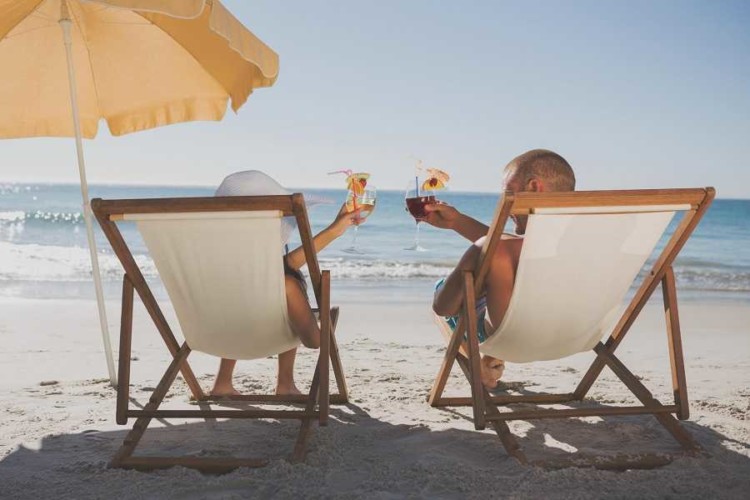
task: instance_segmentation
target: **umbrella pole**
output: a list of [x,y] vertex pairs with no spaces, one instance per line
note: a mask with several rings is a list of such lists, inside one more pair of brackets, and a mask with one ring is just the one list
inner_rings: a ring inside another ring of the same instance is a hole
[[67,2],[63,0],[61,4],[61,16],[59,22],[62,28],[66,53],[71,103],[76,143],[76,148],[79,171],[81,192],[83,203],[83,212],[88,240],[92,270],[98,307],[101,330],[110,381],[113,387],[117,386],[116,374],[109,332],[97,251],[93,228],[86,175],[78,104],[77,100],[76,83],[72,52],[72,41],[71,28],[72,22],[68,13]]

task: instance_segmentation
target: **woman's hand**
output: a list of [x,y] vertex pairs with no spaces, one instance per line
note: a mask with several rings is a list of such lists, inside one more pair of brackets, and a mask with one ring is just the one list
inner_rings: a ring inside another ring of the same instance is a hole
[[[334,240],[343,234],[349,226],[361,223],[360,210],[347,211],[346,204],[343,204],[333,222],[325,229],[313,237],[313,245],[316,253],[320,252]],[[294,269],[299,269],[306,264],[306,257],[302,247],[298,247],[287,255],[287,262],[290,267]]]
[[359,225],[363,219],[360,216],[360,208],[350,211],[347,210],[346,202],[344,203],[338,213],[336,217],[329,227],[334,233],[336,237],[340,236],[352,225]]

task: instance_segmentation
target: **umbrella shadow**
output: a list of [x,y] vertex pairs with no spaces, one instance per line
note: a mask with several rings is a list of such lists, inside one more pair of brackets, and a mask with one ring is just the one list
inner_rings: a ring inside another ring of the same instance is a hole
[[[518,477],[522,467],[513,460],[493,452],[493,448],[483,445],[483,436],[472,431],[453,429],[436,431],[423,424],[392,424],[372,416],[356,403],[331,407],[328,427],[315,426],[308,445],[308,453],[304,463],[294,464],[289,461],[300,425],[299,421],[247,419],[208,419],[183,423],[172,421],[169,426],[160,426],[154,421],[146,432],[136,452],[135,456],[192,456],[224,458],[262,458],[270,461],[266,467],[255,469],[241,468],[222,476],[206,475],[182,467],[146,472],[108,468],[108,464],[130,429],[107,431],[88,430],[44,437],[37,447],[20,446],[0,460],[0,498],[35,498],[52,496],[56,484],[77,497],[142,497],[147,490],[150,497],[183,497],[202,498],[220,491],[228,496],[281,497],[306,497],[311,483],[325,483],[323,491],[334,491],[346,497],[360,496],[365,492],[389,492],[386,496],[416,495],[421,496],[461,496],[464,486],[455,480],[454,470],[468,466],[486,476],[507,467]],[[442,470],[440,477],[424,473],[428,469]],[[393,481],[383,481],[390,476],[396,477]]]

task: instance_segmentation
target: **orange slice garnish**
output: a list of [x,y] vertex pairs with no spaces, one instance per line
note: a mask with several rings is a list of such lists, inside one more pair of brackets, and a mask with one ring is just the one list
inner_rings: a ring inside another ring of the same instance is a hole
[[359,173],[354,173],[348,176],[346,180],[348,189],[358,196],[364,194],[364,191],[367,184],[367,180],[371,174],[363,172]]

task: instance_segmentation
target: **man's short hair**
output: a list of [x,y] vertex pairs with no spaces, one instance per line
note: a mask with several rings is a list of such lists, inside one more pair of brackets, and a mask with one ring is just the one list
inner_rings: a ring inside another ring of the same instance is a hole
[[535,149],[522,154],[511,161],[506,168],[513,176],[519,175],[523,186],[526,186],[531,179],[536,178],[542,181],[547,189],[551,191],[573,191],[575,187],[575,176],[572,167],[562,156],[552,151],[541,149]]

